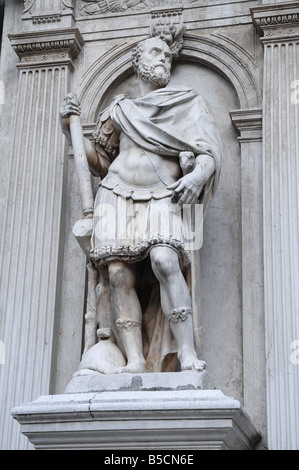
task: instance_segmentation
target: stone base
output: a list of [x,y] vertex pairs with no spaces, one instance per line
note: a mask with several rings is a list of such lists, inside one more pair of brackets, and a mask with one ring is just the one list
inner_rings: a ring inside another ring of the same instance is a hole
[[[253,449],[261,437],[238,400],[224,396],[220,390],[201,390],[198,384],[204,378],[205,374],[193,372],[171,374],[150,374],[157,376],[147,379],[142,376],[149,374],[139,374],[134,377],[129,374],[113,376],[119,383],[120,389],[116,390],[74,393],[44,396],[33,402],[16,408],[12,411],[12,415],[21,424],[21,431],[37,449],[87,449],[111,449],[115,450],[128,449],[139,449],[214,450],[218,449],[245,450]],[[104,387],[109,388],[108,376],[102,376],[106,381]]]
[[121,374],[103,374],[89,370],[82,370],[75,373],[66,388],[65,393],[77,393],[99,391],[140,391],[171,390],[192,390],[215,389],[212,383],[207,372],[188,371],[168,373],[147,373],[133,374],[129,373]]

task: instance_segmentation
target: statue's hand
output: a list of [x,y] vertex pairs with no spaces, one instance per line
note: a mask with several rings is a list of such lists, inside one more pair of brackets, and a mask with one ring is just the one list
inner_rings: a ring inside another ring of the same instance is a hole
[[188,174],[189,173],[193,170],[195,166],[196,160],[194,153],[189,151],[183,151],[185,152],[180,152],[179,156],[180,166],[184,175]]
[[74,114],[80,116],[81,112],[81,108],[79,100],[76,94],[70,93],[68,93],[65,97],[63,102],[60,108],[60,116],[64,118],[66,118]]
[[168,189],[173,190],[171,201],[173,203],[182,206],[185,204],[190,204],[195,203],[198,199],[205,184],[207,180],[206,176],[200,168],[197,168],[191,172],[192,173],[187,174],[171,185],[168,186]]
[[71,115],[75,115],[80,116],[81,112],[81,109],[79,100],[76,94],[70,93],[68,93],[65,97],[63,102],[61,105],[59,110],[60,114],[60,123],[62,131],[66,136],[70,142],[69,118]]

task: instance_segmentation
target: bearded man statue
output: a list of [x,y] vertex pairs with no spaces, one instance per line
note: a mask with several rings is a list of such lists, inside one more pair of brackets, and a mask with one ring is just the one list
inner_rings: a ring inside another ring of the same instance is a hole
[[[188,242],[195,208],[201,204],[204,217],[219,178],[221,151],[220,135],[213,116],[205,99],[191,88],[168,85],[170,80],[173,48],[164,40],[157,36],[142,41],[133,50],[133,68],[137,74],[140,94],[137,99],[130,99],[123,95],[116,96],[107,110],[103,110],[93,136],[93,141],[85,139],[86,153],[91,173],[102,178],[95,199],[93,226],[89,259],[93,266],[100,274],[105,289],[99,289],[100,319],[99,329],[109,328],[117,345],[125,359],[124,363],[112,364],[108,369],[86,363],[80,368],[91,369],[104,373],[133,373],[187,370],[203,371],[206,363],[198,358],[195,345],[195,327],[194,306],[200,300],[192,297],[192,284],[201,282],[191,271],[192,263],[199,263],[198,247],[195,256]],[[80,115],[80,104],[74,95],[68,93],[61,108],[61,122],[64,133],[70,138],[68,120],[71,115]],[[190,208],[189,217],[184,217],[184,207]],[[105,306],[100,299],[105,290]],[[105,360],[103,354],[94,364]]]

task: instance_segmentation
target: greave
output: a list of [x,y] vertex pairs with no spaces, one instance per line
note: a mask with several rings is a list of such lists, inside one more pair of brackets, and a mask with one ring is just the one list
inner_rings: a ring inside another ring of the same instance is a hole
[[182,308],[173,309],[168,316],[168,321],[170,322],[177,323],[180,321],[184,321],[187,319],[188,315],[192,315],[192,308],[190,307],[180,307]]

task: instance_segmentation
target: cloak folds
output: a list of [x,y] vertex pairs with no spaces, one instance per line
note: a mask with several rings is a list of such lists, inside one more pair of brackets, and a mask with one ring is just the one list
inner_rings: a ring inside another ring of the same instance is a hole
[[[115,98],[109,108],[102,113],[94,135],[96,145],[98,149],[99,161],[103,160],[107,168],[107,158],[113,159],[117,153],[117,135],[123,132],[140,147],[154,155],[150,162],[160,170],[163,156],[176,157],[183,151],[191,151],[197,156],[201,154],[210,155],[215,161],[215,171],[203,189],[198,202],[203,204],[203,213],[205,214],[218,182],[219,178],[222,153],[220,135],[213,116],[206,101],[193,90],[183,87],[165,87],[133,100],[127,99],[124,95],[120,95]],[[151,271],[148,257],[137,265],[139,274],[136,278],[141,281],[136,286],[143,312],[143,330],[144,350],[148,371],[153,372],[174,370],[176,363],[176,346],[172,337],[169,325],[162,311],[159,296],[159,286]],[[199,290],[200,277],[199,260],[199,250],[190,252],[191,260],[191,265],[185,274],[192,298],[193,318],[195,344],[198,351],[201,341],[201,318]],[[99,328],[109,327],[113,329],[119,347],[123,350],[117,332],[112,320],[109,290],[109,285],[106,274],[102,273],[100,268],[100,276],[99,291],[105,290],[105,304],[99,298]],[[99,170],[98,174],[104,175]]]
[[[110,106],[102,113],[94,135],[95,142],[101,145],[106,151],[106,158],[114,158],[116,151],[115,138],[118,133],[123,132],[142,148],[157,155],[177,157],[181,151],[191,151],[196,155],[207,154],[213,157],[216,168],[215,172],[205,186],[199,200],[204,206],[204,214],[218,183],[220,172],[222,153],[220,134],[213,115],[205,99],[193,90],[185,87],[166,87],[154,91],[134,100],[127,99],[124,94],[116,96]],[[109,131],[104,131],[107,126]]]

